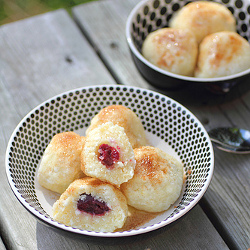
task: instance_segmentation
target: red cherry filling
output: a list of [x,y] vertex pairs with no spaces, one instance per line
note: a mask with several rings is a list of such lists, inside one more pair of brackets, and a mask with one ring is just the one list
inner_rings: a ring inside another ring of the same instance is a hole
[[98,151],[99,153],[98,159],[100,160],[102,164],[106,166],[108,169],[112,169],[115,162],[117,162],[119,159],[119,153],[115,148],[110,146],[107,144],[101,144],[99,147]]
[[77,209],[81,211],[81,212],[85,212],[90,214],[93,215],[103,215],[107,212],[111,210],[110,209],[104,201],[96,199],[90,194],[89,194],[84,193],[80,195],[80,198],[77,203]]

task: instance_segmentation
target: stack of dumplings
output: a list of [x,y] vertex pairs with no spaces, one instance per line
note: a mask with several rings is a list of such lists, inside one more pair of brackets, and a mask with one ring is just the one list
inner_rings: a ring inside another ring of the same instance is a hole
[[129,206],[147,212],[161,212],[166,210],[177,200],[180,195],[183,183],[183,165],[172,156],[148,144],[143,126],[140,120],[133,111],[121,105],[111,105],[101,110],[92,120],[86,132],[86,136],[80,136],[73,132],[65,132],[55,135],[45,150],[38,172],[38,181],[40,185],[50,190],[61,194],[60,198],[54,203],[52,210],[52,218],[60,223],[79,229],[100,232],[113,232],[122,228],[128,216]]
[[169,28],[162,28],[152,32],[146,38],[142,46],[142,55],[150,62],[158,67],[167,71],[181,75],[205,78],[211,78],[228,76],[234,74],[239,73],[250,68],[250,43],[236,32],[236,20],[232,13],[226,7],[219,3],[206,1],[197,1],[189,3],[176,12],[170,20]]

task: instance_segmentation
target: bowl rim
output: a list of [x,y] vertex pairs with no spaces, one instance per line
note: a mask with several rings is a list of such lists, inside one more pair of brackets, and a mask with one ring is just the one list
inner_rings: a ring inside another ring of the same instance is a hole
[[[23,117],[16,127],[12,133],[8,142],[5,157],[5,168],[8,182],[14,194],[18,200],[23,206],[27,210],[41,222],[53,227],[70,232],[88,236],[105,237],[123,237],[137,235],[147,233],[163,227],[168,225],[180,218],[192,209],[199,201],[203,196],[207,190],[211,182],[213,176],[214,168],[214,152],[212,143],[208,134],[206,130],[198,118],[187,108],[178,102],[171,98],[165,95],[155,91],[138,87],[126,85],[92,85],[94,86],[89,86],[77,88],[63,92],[52,97],[46,100],[35,107]],[[26,120],[38,109],[39,109],[46,104],[60,97],[79,91],[92,89],[92,92],[94,89],[113,88],[120,88],[120,92],[125,87],[129,92],[131,89],[136,90],[145,91],[165,98],[166,103],[167,99],[176,104],[187,111],[196,121],[202,129],[203,134],[208,140],[208,145],[211,150],[211,162],[209,174],[205,183],[201,190],[197,195],[194,200],[192,200],[188,206],[181,210],[176,214],[174,216],[156,223],[149,226],[142,227],[138,229],[133,229],[128,231],[116,232],[98,232],[83,230],[75,228],[70,227],[56,221],[51,218],[40,212],[32,206],[26,200],[18,190],[15,186],[12,178],[9,166],[10,162],[9,160],[10,152],[11,145],[15,136],[19,129]]]
[[236,79],[242,77],[247,76],[250,72],[250,68],[241,72],[227,76],[220,77],[208,78],[193,77],[176,74],[162,69],[149,62],[137,49],[134,44],[133,41],[131,33],[131,27],[132,21],[138,9],[139,9],[147,3],[153,1],[151,0],[143,0],[138,3],[135,6],[132,10],[127,18],[125,29],[126,39],[129,46],[129,47],[134,55],[142,62],[149,67],[158,72],[166,76],[174,78],[181,80],[193,82],[202,82],[207,83],[222,82]]

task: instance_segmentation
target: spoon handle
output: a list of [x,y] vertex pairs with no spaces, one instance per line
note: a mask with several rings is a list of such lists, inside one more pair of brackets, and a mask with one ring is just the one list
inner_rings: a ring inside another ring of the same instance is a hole
[[218,148],[224,151],[234,153],[242,154],[246,154],[250,153],[250,132],[246,130],[237,128],[227,127],[223,127],[219,128],[216,128],[209,131],[208,133],[212,142],[214,142]]
[[212,140],[210,140],[214,142],[217,148],[223,151],[236,154],[249,154],[250,152],[250,148],[246,150],[246,148],[239,147],[235,148],[237,147],[233,147],[225,146],[226,145],[221,146],[221,143],[219,144]]

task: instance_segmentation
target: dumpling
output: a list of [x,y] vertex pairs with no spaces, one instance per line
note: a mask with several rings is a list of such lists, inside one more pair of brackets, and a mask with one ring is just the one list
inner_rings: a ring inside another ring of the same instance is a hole
[[142,50],[142,55],[150,62],[156,66],[164,70],[177,74],[188,76],[193,76],[195,68],[197,58],[198,50],[198,45],[196,41],[195,37],[190,31],[182,29],[163,28],[153,32],[148,35],[143,43]]
[[81,167],[83,172],[88,176],[94,177],[104,181],[106,181],[118,186],[122,183],[127,181],[132,178],[134,174],[135,162],[134,154],[133,149],[123,128],[110,122],[106,122],[92,130],[86,135],[86,139],[84,147],[81,155],[82,163]]
[[143,210],[147,212],[161,212],[168,209],[179,197],[182,189],[183,181],[183,164],[172,156],[157,148],[150,146],[144,146],[134,150],[136,162],[135,173],[132,179],[125,183],[121,184],[121,190],[126,197],[128,204],[140,210]]
[[126,199],[119,189],[115,188],[113,185],[106,183],[94,178],[86,177],[74,181],[54,204],[52,210],[52,215],[53,219],[68,226],[84,230],[99,232],[113,232],[114,230],[123,226],[127,218],[128,210]]
[[144,128],[138,116],[130,109],[124,106],[120,105],[111,105],[102,109],[91,121],[91,123],[86,132],[86,136],[93,129],[102,124],[107,122],[111,122],[116,125],[118,125],[124,128],[126,135],[127,135],[132,146],[134,148],[148,144]]
[[205,37],[200,45],[200,49],[198,58],[197,67],[195,74],[196,77],[210,78],[227,76],[241,72],[250,68],[250,45],[247,40],[246,40],[238,34],[234,32],[218,32]]
[[183,7],[174,15],[170,21],[170,27],[173,28],[189,29],[195,36],[199,44],[204,37],[212,33],[223,31],[236,31],[236,21],[230,10],[223,5],[219,3],[207,1],[196,1],[190,3]]
[[39,167],[37,176],[39,184],[45,188],[58,193],[63,193],[69,185],[74,180],[85,176],[81,169],[81,154],[85,140],[85,137],[79,135],[73,132],[62,132],[54,136],[49,144],[46,148]]

